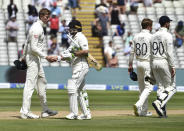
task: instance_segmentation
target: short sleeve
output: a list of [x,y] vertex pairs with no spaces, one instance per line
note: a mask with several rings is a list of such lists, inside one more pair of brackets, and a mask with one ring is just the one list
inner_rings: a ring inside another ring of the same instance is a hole
[[88,41],[86,37],[85,36],[81,36],[80,38],[79,36],[79,41],[78,41],[80,46],[82,49],[83,50],[89,50],[88,43]]

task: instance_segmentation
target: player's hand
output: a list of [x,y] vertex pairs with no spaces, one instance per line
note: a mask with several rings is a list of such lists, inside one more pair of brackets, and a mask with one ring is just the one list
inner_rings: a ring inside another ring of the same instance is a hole
[[46,57],[47,61],[52,62],[56,62],[58,58],[57,56],[48,56]]
[[174,77],[176,72],[175,68],[171,68],[171,77],[173,78]]
[[81,55],[80,51],[76,51],[72,53],[76,56],[80,56]]
[[130,65],[128,69],[128,73],[129,73],[133,71],[133,67]]
[[18,60],[21,61],[25,61],[25,59],[26,58],[22,57]]

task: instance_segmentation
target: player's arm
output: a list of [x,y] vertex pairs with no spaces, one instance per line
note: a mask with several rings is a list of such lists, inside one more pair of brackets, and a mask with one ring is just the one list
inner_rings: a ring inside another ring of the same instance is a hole
[[41,34],[42,33],[38,30],[34,30],[34,32],[32,32],[31,36],[30,34],[30,39],[31,43],[30,44],[31,50],[33,54],[38,56],[42,58],[46,58],[46,54],[45,54],[40,50],[39,50],[38,46],[39,38]]
[[135,51],[134,46],[134,41],[133,39],[132,44],[129,58],[129,66],[128,71],[129,73],[133,71],[133,66],[134,52],[135,52],[134,49]]
[[80,57],[84,56],[88,56],[89,50],[80,50],[75,52],[74,51],[74,55]]
[[81,36],[79,40],[78,41],[79,44],[81,48],[81,50],[76,51],[75,50],[74,55],[79,57],[88,56],[89,50],[88,45],[88,41],[86,37],[85,36]]
[[57,58],[58,63],[60,61],[71,60],[74,56],[73,52],[72,54],[71,51],[73,47],[73,46],[70,45],[68,49],[60,53],[60,55],[56,56]]
[[171,74],[173,78],[175,75],[175,71],[176,73],[175,68],[174,61],[173,48],[173,39],[171,35],[170,34],[166,40],[167,44],[167,58],[169,65],[171,68]]
[[27,47],[28,49],[27,45],[28,47],[29,34],[26,41],[27,42],[25,42],[23,50],[23,54],[21,58],[20,57],[20,61],[27,59],[25,58],[27,54]]

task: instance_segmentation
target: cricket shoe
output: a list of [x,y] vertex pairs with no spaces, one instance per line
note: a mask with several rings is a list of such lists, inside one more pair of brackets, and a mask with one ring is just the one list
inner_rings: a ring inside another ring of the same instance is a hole
[[168,117],[167,114],[166,110],[166,106],[165,104],[163,108],[162,106],[163,114],[165,114],[161,117],[163,118],[167,118]]
[[78,115],[78,120],[91,120],[92,119],[91,114],[86,115],[82,114],[79,116]]
[[41,117],[37,115],[30,112],[26,113],[28,114],[23,114],[22,112],[21,117],[23,119],[39,119]]
[[133,106],[135,116],[140,116],[141,114],[141,109],[142,111],[141,107],[137,106],[135,103]]
[[65,117],[66,119],[71,120],[77,120],[78,118],[78,116],[73,114],[74,113],[71,113],[66,116]]
[[159,116],[159,117],[163,117],[164,115],[163,109],[161,107],[161,102],[157,100],[153,102],[152,105],[156,111]]
[[152,112],[147,112],[145,113],[141,113],[140,117],[141,116],[146,117],[152,116]]
[[43,118],[56,115],[57,114],[59,113],[57,111],[53,111],[49,109],[45,110],[47,111],[42,112],[41,117]]

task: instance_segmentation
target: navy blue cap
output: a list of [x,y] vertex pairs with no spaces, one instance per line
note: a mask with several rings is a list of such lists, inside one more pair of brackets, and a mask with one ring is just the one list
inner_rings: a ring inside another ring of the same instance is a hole
[[159,18],[159,22],[162,27],[165,23],[172,21],[168,16],[162,16]]

